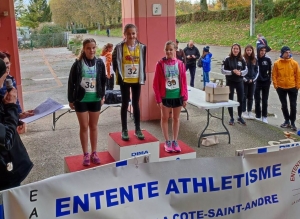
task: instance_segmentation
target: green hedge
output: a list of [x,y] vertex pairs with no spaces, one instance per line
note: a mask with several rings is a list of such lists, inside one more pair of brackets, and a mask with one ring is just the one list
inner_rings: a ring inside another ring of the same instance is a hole
[[77,29],[72,29],[72,34],[85,33],[87,33],[87,29],[83,28],[75,28]]

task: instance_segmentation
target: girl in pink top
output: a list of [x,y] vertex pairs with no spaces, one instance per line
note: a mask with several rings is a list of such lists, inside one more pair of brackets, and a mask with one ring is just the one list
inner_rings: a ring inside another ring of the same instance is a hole
[[[156,101],[161,110],[161,126],[163,134],[165,138],[165,143],[164,147],[166,152],[180,152],[181,149],[177,141],[179,129],[179,117],[182,107],[186,107],[188,97],[186,75],[186,71],[184,63],[176,58],[176,46],[174,42],[168,41],[165,46],[165,52],[166,56],[159,61],[156,66],[155,74],[153,82],[153,87],[155,94]],[[168,121],[170,112],[172,112],[172,123],[173,139],[171,143],[168,132]]]

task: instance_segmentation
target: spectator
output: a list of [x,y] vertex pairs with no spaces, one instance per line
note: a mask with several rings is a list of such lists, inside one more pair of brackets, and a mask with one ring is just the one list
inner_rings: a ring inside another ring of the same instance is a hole
[[114,72],[112,70],[112,58],[113,44],[109,43],[106,44],[106,46],[105,44],[101,53],[102,54],[100,55],[105,57],[106,73],[106,78],[107,76],[106,83],[106,90],[113,90],[114,88]]
[[[300,71],[298,63],[292,58],[290,48],[287,46],[283,46],[281,50],[281,54],[278,60],[274,62],[272,73],[272,78],[274,87],[278,94],[281,105],[282,112],[285,120],[283,124],[279,127],[286,128],[290,128],[294,131],[298,131],[295,125],[296,117],[297,100],[298,90],[300,87]],[[287,104],[287,95],[289,96],[290,112],[289,112]]]
[[[239,103],[238,110],[238,123],[243,124],[241,125],[246,125],[246,123],[242,117],[241,118],[242,110],[242,105],[243,97],[244,93],[243,78],[247,73],[248,71],[246,63],[244,59],[241,54],[241,48],[239,44],[235,43],[231,46],[231,51],[229,55],[224,60],[222,66],[221,71],[226,77],[226,85],[229,86],[230,91],[229,95],[229,99],[233,101],[234,94],[234,90],[236,90],[237,95],[237,99]],[[235,124],[233,116],[233,109],[232,107],[228,107],[228,109],[230,117],[229,125],[233,125]]]
[[[17,128],[19,117],[18,112],[18,108],[16,104],[17,100],[17,90],[13,88],[10,92],[6,92],[4,96],[0,95],[0,177],[0,191],[8,189],[15,187],[20,186],[20,184],[26,177],[32,169],[33,165],[23,144],[17,132]],[[0,89],[5,81],[7,75],[6,66],[3,60],[0,58]]]
[[110,37],[110,30],[111,29],[107,28],[106,33],[107,33],[107,37]]
[[264,45],[266,48],[266,52],[270,52],[271,50],[271,49],[268,45],[268,43],[264,36],[260,33],[260,34],[257,35],[256,47],[257,49],[257,54],[259,54],[258,48],[260,45]]
[[184,50],[184,52],[186,56],[186,70],[189,70],[190,72],[190,86],[193,87],[194,87],[195,74],[196,70],[196,60],[199,59],[200,55],[198,48],[194,46],[194,42],[191,40],[190,40],[187,46]]
[[[1,52],[0,50],[0,59],[2,59],[5,63],[7,67],[7,75],[6,79],[11,79],[13,83],[14,88],[17,89],[16,81],[15,81],[14,77],[10,75],[10,68],[11,64],[10,59],[11,58],[10,55],[6,52]],[[23,119],[34,115],[34,111],[33,110],[29,110],[24,112],[23,113],[21,107],[19,103],[19,102],[18,98],[16,103],[18,107],[19,119]],[[5,83],[1,84],[3,85],[1,89],[0,90],[0,95],[4,96],[7,90],[6,85]]]
[[[257,55],[259,70],[259,72],[256,85],[254,98],[255,100],[255,109],[256,119],[261,121],[265,123],[268,123],[267,117],[268,115],[268,100],[271,81],[271,74],[272,62],[270,57],[266,55],[266,46],[261,44],[258,48],[259,53]],[[261,109],[260,102],[262,102],[262,107]]]
[[176,58],[181,61],[185,64],[186,64],[186,58],[185,54],[183,50],[179,48],[178,43],[179,45],[179,42],[176,38]]
[[208,46],[207,46],[203,48],[202,56],[201,56],[203,72],[203,90],[205,90],[206,82],[207,84],[210,80],[209,73],[211,69],[211,61],[212,55],[209,51],[210,47]]
[[242,109],[243,113],[242,112],[242,117],[246,119],[254,119],[254,117],[252,113],[253,99],[255,88],[256,81],[258,76],[258,64],[257,60],[255,56],[254,48],[250,45],[247,45],[245,48],[244,55],[243,55],[247,65],[248,71],[243,80],[244,80],[244,93]]

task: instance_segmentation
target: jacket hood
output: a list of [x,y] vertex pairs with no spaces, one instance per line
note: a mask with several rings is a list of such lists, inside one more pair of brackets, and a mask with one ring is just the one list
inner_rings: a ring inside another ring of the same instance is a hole
[[208,53],[207,56],[209,56],[210,59],[212,57],[212,53]]

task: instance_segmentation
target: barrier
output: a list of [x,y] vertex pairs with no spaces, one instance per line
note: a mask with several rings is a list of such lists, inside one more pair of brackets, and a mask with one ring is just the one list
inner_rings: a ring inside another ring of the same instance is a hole
[[300,196],[298,190],[300,186],[300,177],[298,173],[300,165],[300,146],[287,150],[283,150],[271,153],[255,154],[244,157],[231,157],[190,159],[174,161],[149,163],[137,163],[119,167],[114,167],[110,165],[83,171],[56,176],[42,181],[9,190],[4,192],[4,205],[5,217],[23,219],[38,217],[42,218],[85,219],[99,218],[162,219],[220,218],[229,219],[233,218],[246,219],[258,218],[271,219],[283,218],[298,219],[300,214]]

